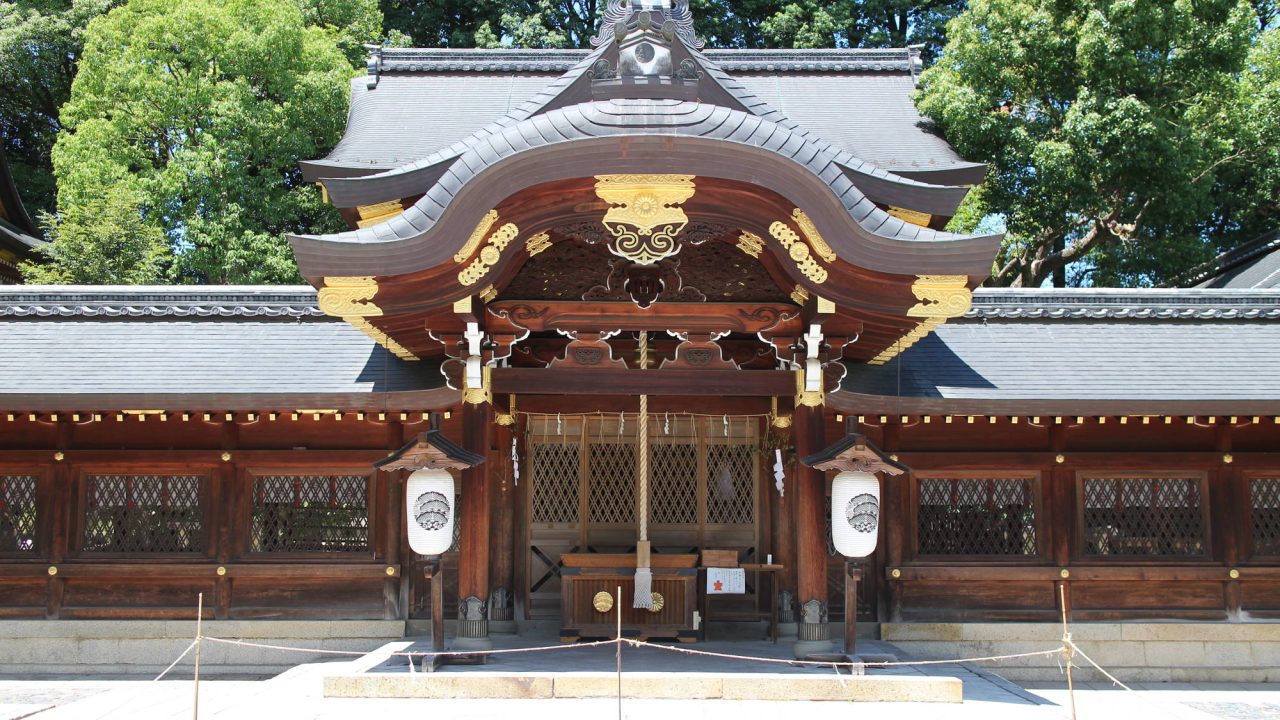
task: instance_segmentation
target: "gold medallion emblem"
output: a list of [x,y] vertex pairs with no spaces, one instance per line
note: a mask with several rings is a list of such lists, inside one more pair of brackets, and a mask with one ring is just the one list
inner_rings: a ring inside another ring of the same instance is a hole
[[593,597],[593,605],[596,610],[601,613],[607,613],[613,608],[614,602],[612,595],[606,591],[600,591]]

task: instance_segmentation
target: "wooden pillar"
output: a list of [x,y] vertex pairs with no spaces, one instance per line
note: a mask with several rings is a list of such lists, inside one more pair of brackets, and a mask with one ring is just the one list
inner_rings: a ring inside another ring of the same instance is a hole
[[[373,476],[381,511],[377,513],[380,549],[387,566],[398,570],[396,574],[385,579],[383,584],[384,606],[384,620],[408,619],[409,585],[406,563],[401,560],[409,556],[402,554],[402,541],[405,537],[405,525],[407,517],[404,494],[405,471],[385,472],[376,471]],[[391,422],[386,425],[386,448],[393,452],[403,445],[403,423]]]
[[[777,623],[795,623],[796,571],[794,517],[795,495],[797,485],[796,476],[800,463],[796,457],[788,457],[788,452],[784,450],[783,457],[785,471],[784,492],[780,495],[773,487],[773,467],[777,457],[772,455],[764,459],[768,472],[772,521],[772,544],[775,561],[783,566],[783,571],[771,573],[775,586],[771,589],[777,599],[778,614]],[[775,418],[768,431],[775,434],[791,432],[793,416]]]
[[1232,455],[1232,424],[1224,423],[1215,428],[1215,450],[1222,454],[1223,462],[1217,469],[1209,473],[1209,497],[1210,527],[1213,534],[1214,553],[1229,570],[1224,586],[1224,607],[1228,620],[1239,622],[1242,615],[1242,590],[1236,568],[1242,556],[1244,538],[1241,537],[1251,505],[1250,494],[1244,490],[1246,482]]
[[[57,423],[54,462],[52,473],[52,504],[45,506],[51,514],[49,558],[52,568],[56,568],[65,558],[71,545],[71,535],[79,525],[70,515],[73,508],[82,513],[82,502],[73,503],[71,463],[67,457],[73,441],[74,424],[64,420]],[[56,574],[51,574],[48,581],[46,611],[46,619],[56,619],[60,617],[63,603],[65,580]]]
[[[462,649],[487,649],[489,632],[490,560],[490,531],[491,497],[489,483],[491,463],[486,462],[477,467],[469,468],[461,472],[460,544],[458,598],[458,641],[455,646]],[[469,451],[488,456],[494,416],[491,398],[482,390],[466,390],[461,412],[463,446]]]
[[[824,511],[825,473],[798,462],[795,467],[796,482],[795,501],[795,541],[798,615],[797,638],[794,650],[797,657],[830,652],[832,648],[828,619],[827,554]],[[802,393],[797,399],[793,421],[796,452],[798,459],[816,453],[825,447],[824,409],[820,393]]]
[[490,481],[494,486],[491,520],[492,543],[490,549],[490,619],[496,621],[510,621],[514,619],[513,546],[515,498],[516,494],[512,478],[511,450],[514,437],[514,418],[510,413],[500,416],[494,431],[495,446],[486,463],[491,466]]

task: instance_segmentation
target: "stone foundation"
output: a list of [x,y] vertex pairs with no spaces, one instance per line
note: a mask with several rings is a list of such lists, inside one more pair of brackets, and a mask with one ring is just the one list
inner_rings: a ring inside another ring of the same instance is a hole
[[[189,646],[195,635],[195,621],[146,621],[0,620],[0,676],[105,675],[157,675]],[[205,636],[295,647],[368,652],[404,636],[404,621],[251,621],[204,621],[203,630]],[[337,659],[352,660],[351,656],[329,656],[316,653],[289,652],[208,642],[201,647],[201,676],[236,675],[262,676],[273,675],[303,663]],[[191,677],[192,657],[191,653],[172,671],[175,677]]]
[[[1075,623],[1070,628],[1074,642],[1097,663],[1122,681],[1147,682],[1280,682],[1280,623]],[[882,623],[880,637],[917,659],[945,659],[1023,653],[1060,647],[1063,626],[1054,623]],[[1061,681],[1060,656],[1038,656],[978,664],[1014,681]],[[1082,658],[1077,658],[1073,678],[1082,681],[1105,681],[1104,677]]]

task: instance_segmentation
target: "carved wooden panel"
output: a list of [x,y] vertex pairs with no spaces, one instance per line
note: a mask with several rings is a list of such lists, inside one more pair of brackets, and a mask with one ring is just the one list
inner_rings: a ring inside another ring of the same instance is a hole
[[[761,262],[725,242],[705,241],[698,245],[685,242],[680,254],[658,263],[664,287],[657,302],[790,302],[789,292],[778,288]],[[604,245],[572,240],[555,242],[550,248],[529,260],[499,295],[499,299],[554,300],[631,300],[624,288],[626,261],[611,255]]]

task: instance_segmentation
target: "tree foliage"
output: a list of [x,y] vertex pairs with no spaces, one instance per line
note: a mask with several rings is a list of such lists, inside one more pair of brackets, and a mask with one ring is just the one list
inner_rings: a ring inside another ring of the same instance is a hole
[[[697,32],[708,39],[710,47],[784,48],[797,47],[896,47],[919,43],[925,45],[925,56],[930,57],[941,47],[945,23],[963,9],[965,0],[842,0],[838,2],[818,2],[814,0],[691,0]],[[382,0],[388,26],[406,33],[427,46],[460,46],[474,44],[481,47],[588,48],[607,0],[495,0],[459,6],[450,0],[442,3],[423,0]]]
[[169,247],[162,229],[144,221],[138,194],[122,183],[104,189],[105,195],[101,201],[69,208],[60,220],[49,213],[41,214],[41,221],[52,244],[44,246],[45,262],[25,262],[21,270],[27,282],[38,284],[151,284],[161,282],[171,259]]
[[[960,229],[970,229],[981,218],[996,214],[1004,219],[1009,234],[993,274],[993,283],[1038,286],[1051,279],[1099,285],[1160,283],[1214,252],[1223,231],[1248,232],[1250,218],[1224,216],[1224,209],[1236,206],[1256,216],[1266,203],[1256,196],[1251,204],[1230,196],[1228,185],[1253,186],[1275,131],[1276,113],[1258,106],[1259,88],[1247,89],[1241,82],[1266,85],[1266,43],[1245,63],[1258,30],[1257,14],[1245,0],[1075,0],[973,0],[968,11],[948,25],[949,42],[939,62],[923,75],[919,105],[965,157],[991,163],[989,178],[957,219]],[[1275,184],[1263,191],[1274,202]]]
[[[294,2],[290,0],[132,0],[89,24],[79,71],[61,116],[64,127],[53,153],[59,212],[51,273],[70,276],[80,272],[68,265],[84,253],[69,246],[95,236],[96,228],[79,226],[114,216],[103,205],[127,196],[144,226],[161,231],[173,252],[169,279],[191,282],[224,283],[287,282],[298,276],[284,233],[335,230],[342,226],[337,214],[321,202],[318,190],[303,183],[296,164],[299,159],[321,155],[341,137],[352,67],[342,51],[366,39],[350,32],[380,33],[375,4],[361,0]],[[117,281],[117,275],[104,274],[101,282]]]
[[20,188],[24,203],[33,216],[53,210],[56,204],[56,193],[51,156],[52,148],[61,126],[59,111],[68,99],[82,49],[84,31],[90,20],[106,12],[120,0],[23,0],[18,2],[0,2],[0,105],[0,135],[16,184]]

